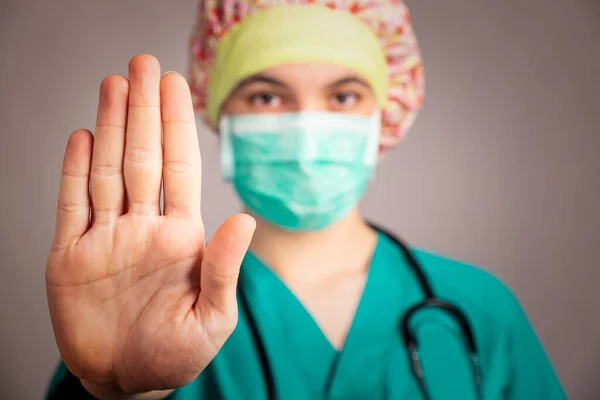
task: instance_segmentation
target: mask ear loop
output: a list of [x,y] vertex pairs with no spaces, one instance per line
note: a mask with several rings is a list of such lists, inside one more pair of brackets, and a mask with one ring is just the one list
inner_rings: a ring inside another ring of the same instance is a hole
[[227,117],[221,117],[219,124],[221,165],[223,177],[227,181],[233,180],[235,166],[231,140],[231,120]]
[[365,149],[364,164],[370,167],[375,165],[378,158],[380,138],[381,132],[381,121],[382,115],[380,110],[377,108],[371,117],[366,148]]

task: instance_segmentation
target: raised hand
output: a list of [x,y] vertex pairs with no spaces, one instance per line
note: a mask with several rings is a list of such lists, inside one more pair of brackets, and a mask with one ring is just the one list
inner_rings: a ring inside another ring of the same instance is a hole
[[[192,381],[214,357],[233,330],[237,321],[236,285],[241,262],[250,242],[255,226],[254,219],[243,214],[231,217],[222,224],[205,249],[205,235],[200,210],[201,182],[201,161],[189,87],[183,77],[175,72],[161,76],[158,60],[146,54],[131,59],[128,79],[122,76],[111,76],[102,81],[95,134],[85,130],[75,131],[69,139],[62,169],[55,236],[48,258],[46,272],[47,294],[52,322],[59,350],[68,368],[83,381],[127,393],[176,388]],[[160,186],[164,186],[164,211],[160,209]]]

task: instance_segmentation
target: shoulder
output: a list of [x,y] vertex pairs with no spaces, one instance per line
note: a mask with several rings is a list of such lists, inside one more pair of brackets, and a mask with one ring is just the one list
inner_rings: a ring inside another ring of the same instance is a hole
[[493,375],[497,373],[498,382],[502,381],[509,385],[512,395],[519,398],[567,399],[540,340],[513,291],[500,279],[492,273],[474,265],[449,258],[419,249],[413,249],[413,253],[424,269],[437,296],[459,307],[469,319],[478,342],[483,362],[487,369],[487,373]]
[[508,327],[513,323],[515,316],[521,312],[521,308],[515,295],[508,285],[495,275],[478,266],[447,257],[422,249],[413,249],[413,253],[425,271],[437,296],[441,298],[454,303],[473,316],[487,321],[494,324],[498,329],[498,324]]

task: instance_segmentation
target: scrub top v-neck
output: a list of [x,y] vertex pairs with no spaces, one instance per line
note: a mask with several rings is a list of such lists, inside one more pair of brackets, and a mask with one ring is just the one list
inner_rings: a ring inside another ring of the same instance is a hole
[[[262,344],[273,376],[277,399],[298,400],[421,399],[421,392],[410,368],[408,355],[399,333],[399,321],[406,310],[424,297],[399,248],[391,239],[380,233],[372,259],[363,293],[343,347],[338,351],[331,344],[308,311],[279,277],[253,254],[247,253],[241,269],[240,280],[251,315],[240,305],[237,327],[215,358],[193,382],[173,392],[169,400],[215,399],[232,400],[267,400],[267,384],[258,341]],[[459,306],[470,320],[480,352],[483,395],[486,400],[564,400],[566,396],[538,339],[516,299],[505,285],[485,271],[426,252],[414,250],[439,297]],[[412,325],[418,337],[425,380],[432,399],[469,400],[476,398],[473,374],[461,331],[455,322],[444,313],[434,310],[426,310],[416,316]],[[62,362],[49,389],[47,400],[59,399],[55,394],[68,389],[65,379],[69,374]]]
[[[302,387],[306,392],[307,398],[327,398],[331,399],[346,398],[373,398],[374,391],[380,391],[385,385],[385,363],[375,361],[385,359],[394,333],[399,310],[389,304],[399,304],[400,290],[386,290],[387,281],[390,277],[386,262],[380,258],[385,256],[385,244],[380,239],[373,255],[366,282],[344,345],[339,351],[333,347],[312,316],[280,278],[251,253],[246,257],[241,277],[249,303],[258,310],[270,310],[264,313],[255,313],[257,327],[262,337],[269,338],[263,342],[273,371],[288,371],[284,374],[275,373],[275,387]],[[363,369],[367,364],[370,370]]]

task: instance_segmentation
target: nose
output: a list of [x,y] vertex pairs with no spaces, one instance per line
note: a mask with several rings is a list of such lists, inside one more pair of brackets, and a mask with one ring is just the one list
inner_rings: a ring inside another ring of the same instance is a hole
[[297,110],[295,110],[299,112],[310,111],[328,111],[328,100],[317,94],[306,94],[298,97],[297,102]]

